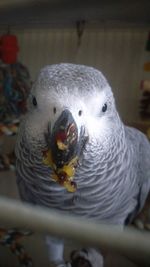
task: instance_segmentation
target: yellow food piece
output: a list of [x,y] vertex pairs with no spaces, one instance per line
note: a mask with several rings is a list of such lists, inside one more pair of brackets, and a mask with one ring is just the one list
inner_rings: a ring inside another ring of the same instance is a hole
[[60,150],[65,150],[69,147],[68,146],[64,144],[64,143],[59,140],[57,140],[57,145]]
[[43,163],[46,165],[51,166],[52,162],[51,154],[49,150],[48,152],[47,150],[46,155],[44,155]]
[[56,169],[55,163],[54,165],[51,154],[51,152],[49,149],[46,153],[45,157],[44,155],[43,163],[48,166],[53,167],[51,168]]
[[[73,185],[72,185],[70,180],[68,178],[67,181],[64,181],[63,184],[61,182],[61,186],[62,184],[67,190],[68,192],[72,192],[72,193],[76,191],[76,187]],[[54,181],[60,183],[59,177],[55,174],[53,174],[52,177]]]
[[64,171],[67,175],[67,176],[71,177],[74,176],[75,172],[75,168],[73,167],[74,166],[64,165],[62,169],[62,171]]
[[76,191],[76,188],[69,182],[71,181],[65,181],[64,184],[65,189],[66,188],[68,192],[72,192],[72,193]]
[[[54,171],[54,173],[52,175],[52,179],[56,182],[57,182],[66,188],[68,192],[74,192],[76,191],[76,187],[71,182],[73,179],[74,174],[75,176],[75,167],[74,167],[77,163],[78,157],[73,158],[69,163],[68,165],[64,165],[61,169],[56,169],[56,165],[53,162],[51,152],[50,150],[46,151],[46,152],[44,156],[43,163],[46,165],[51,167]],[[58,175],[62,172],[66,174],[65,180],[66,181],[62,182]]]

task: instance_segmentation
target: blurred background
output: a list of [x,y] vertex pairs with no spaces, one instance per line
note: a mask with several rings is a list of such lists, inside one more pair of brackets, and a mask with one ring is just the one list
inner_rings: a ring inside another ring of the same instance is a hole
[[[109,0],[94,1],[96,0],[48,0],[39,1],[29,0],[1,0],[0,3],[0,193],[9,197],[18,198],[17,188],[15,182],[15,165],[14,146],[19,123],[21,117],[26,111],[26,99],[32,85],[41,67],[51,64],[66,62],[89,65],[97,68],[103,72],[113,89],[118,110],[124,122],[129,125],[137,127],[150,137],[150,0],[113,1]],[[30,241],[27,240],[27,246],[34,259],[35,266],[47,266],[47,256],[42,237],[29,237]],[[0,245],[0,266],[16,266],[16,257]],[[37,257],[38,252],[41,256]]]

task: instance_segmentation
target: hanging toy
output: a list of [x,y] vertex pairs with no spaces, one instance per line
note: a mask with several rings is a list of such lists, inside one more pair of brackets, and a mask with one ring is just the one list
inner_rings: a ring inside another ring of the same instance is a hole
[[14,35],[8,34],[3,35],[0,39],[0,51],[1,59],[3,62],[4,63],[8,64],[12,64],[16,62],[17,60],[17,56],[19,49],[17,37]]
[[20,242],[20,241],[23,237],[30,236],[32,233],[29,231],[25,231],[14,229],[8,229],[0,228],[0,245],[4,246],[9,248],[13,254],[17,256],[18,260],[19,260],[20,266],[25,267],[32,267],[33,265],[31,257],[28,254]]
[[8,33],[1,36],[0,41],[0,57],[1,61],[0,68],[0,123],[4,123],[9,122],[19,117],[26,112],[26,100],[29,93],[31,87],[31,83],[30,76],[28,70],[24,65],[19,62],[17,58],[19,49],[18,40],[16,36],[12,34],[10,34],[8,29]]

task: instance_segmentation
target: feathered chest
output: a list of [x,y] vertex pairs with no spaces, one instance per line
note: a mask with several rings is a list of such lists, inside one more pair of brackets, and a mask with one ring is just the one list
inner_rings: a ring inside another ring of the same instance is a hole
[[[50,168],[43,164],[43,157],[41,152],[32,152],[24,146],[22,144],[19,150],[18,148],[17,163],[17,174],[19,181],[19,188],[21,192],[28,192],[30,200],[38,204],[47,206],[55,209],[59,209],[66,212],[71,212],[78,215],[100,220],[108,220],[117,217],[116,214],[122,214],[129,204],[131,197],[127,199],[127,193],[134,192],[136,193],[134,189],[135,175],[126,171],[130,169],[130,164],[132,164],[129,158],[127,149],[124,147],[113,148],[112,150],[105,153],[96,147],[96,149],[87,146],[82,159],[76,169],[74,180],[77,185],[77,190],[73,193],[68,192],[64,187],[55,182],[52,176],[53,172]],[[133,207],[129,208],[133,210]],[[25,200],[26,196],[24,196]]]

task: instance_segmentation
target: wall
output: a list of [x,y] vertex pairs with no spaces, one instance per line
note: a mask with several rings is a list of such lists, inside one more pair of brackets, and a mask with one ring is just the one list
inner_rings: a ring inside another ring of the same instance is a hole
[[82,38],[80,46],[78,46],[78,41],[77,34],[75,29],[35,29],[17,30],[12,32],[18,35],[20,47],[19,60],[29,68],[31,75],[34,80],[40,68],[47,64],[51,64],[61,62],[71,62],[85,64],[95,66],[103,72],[112,86],[116,99],[118,109],[123,119],[129,122],[136,121],[139,119],[138,111],[139,101],[139,96],[140,92],[139,87],[140,81],[143,77],[142,67],[144,59],[145,45],[148,34],[148,30],[143,28],[139,29],[135,28],[111,28],[94,28],[85,29]]

